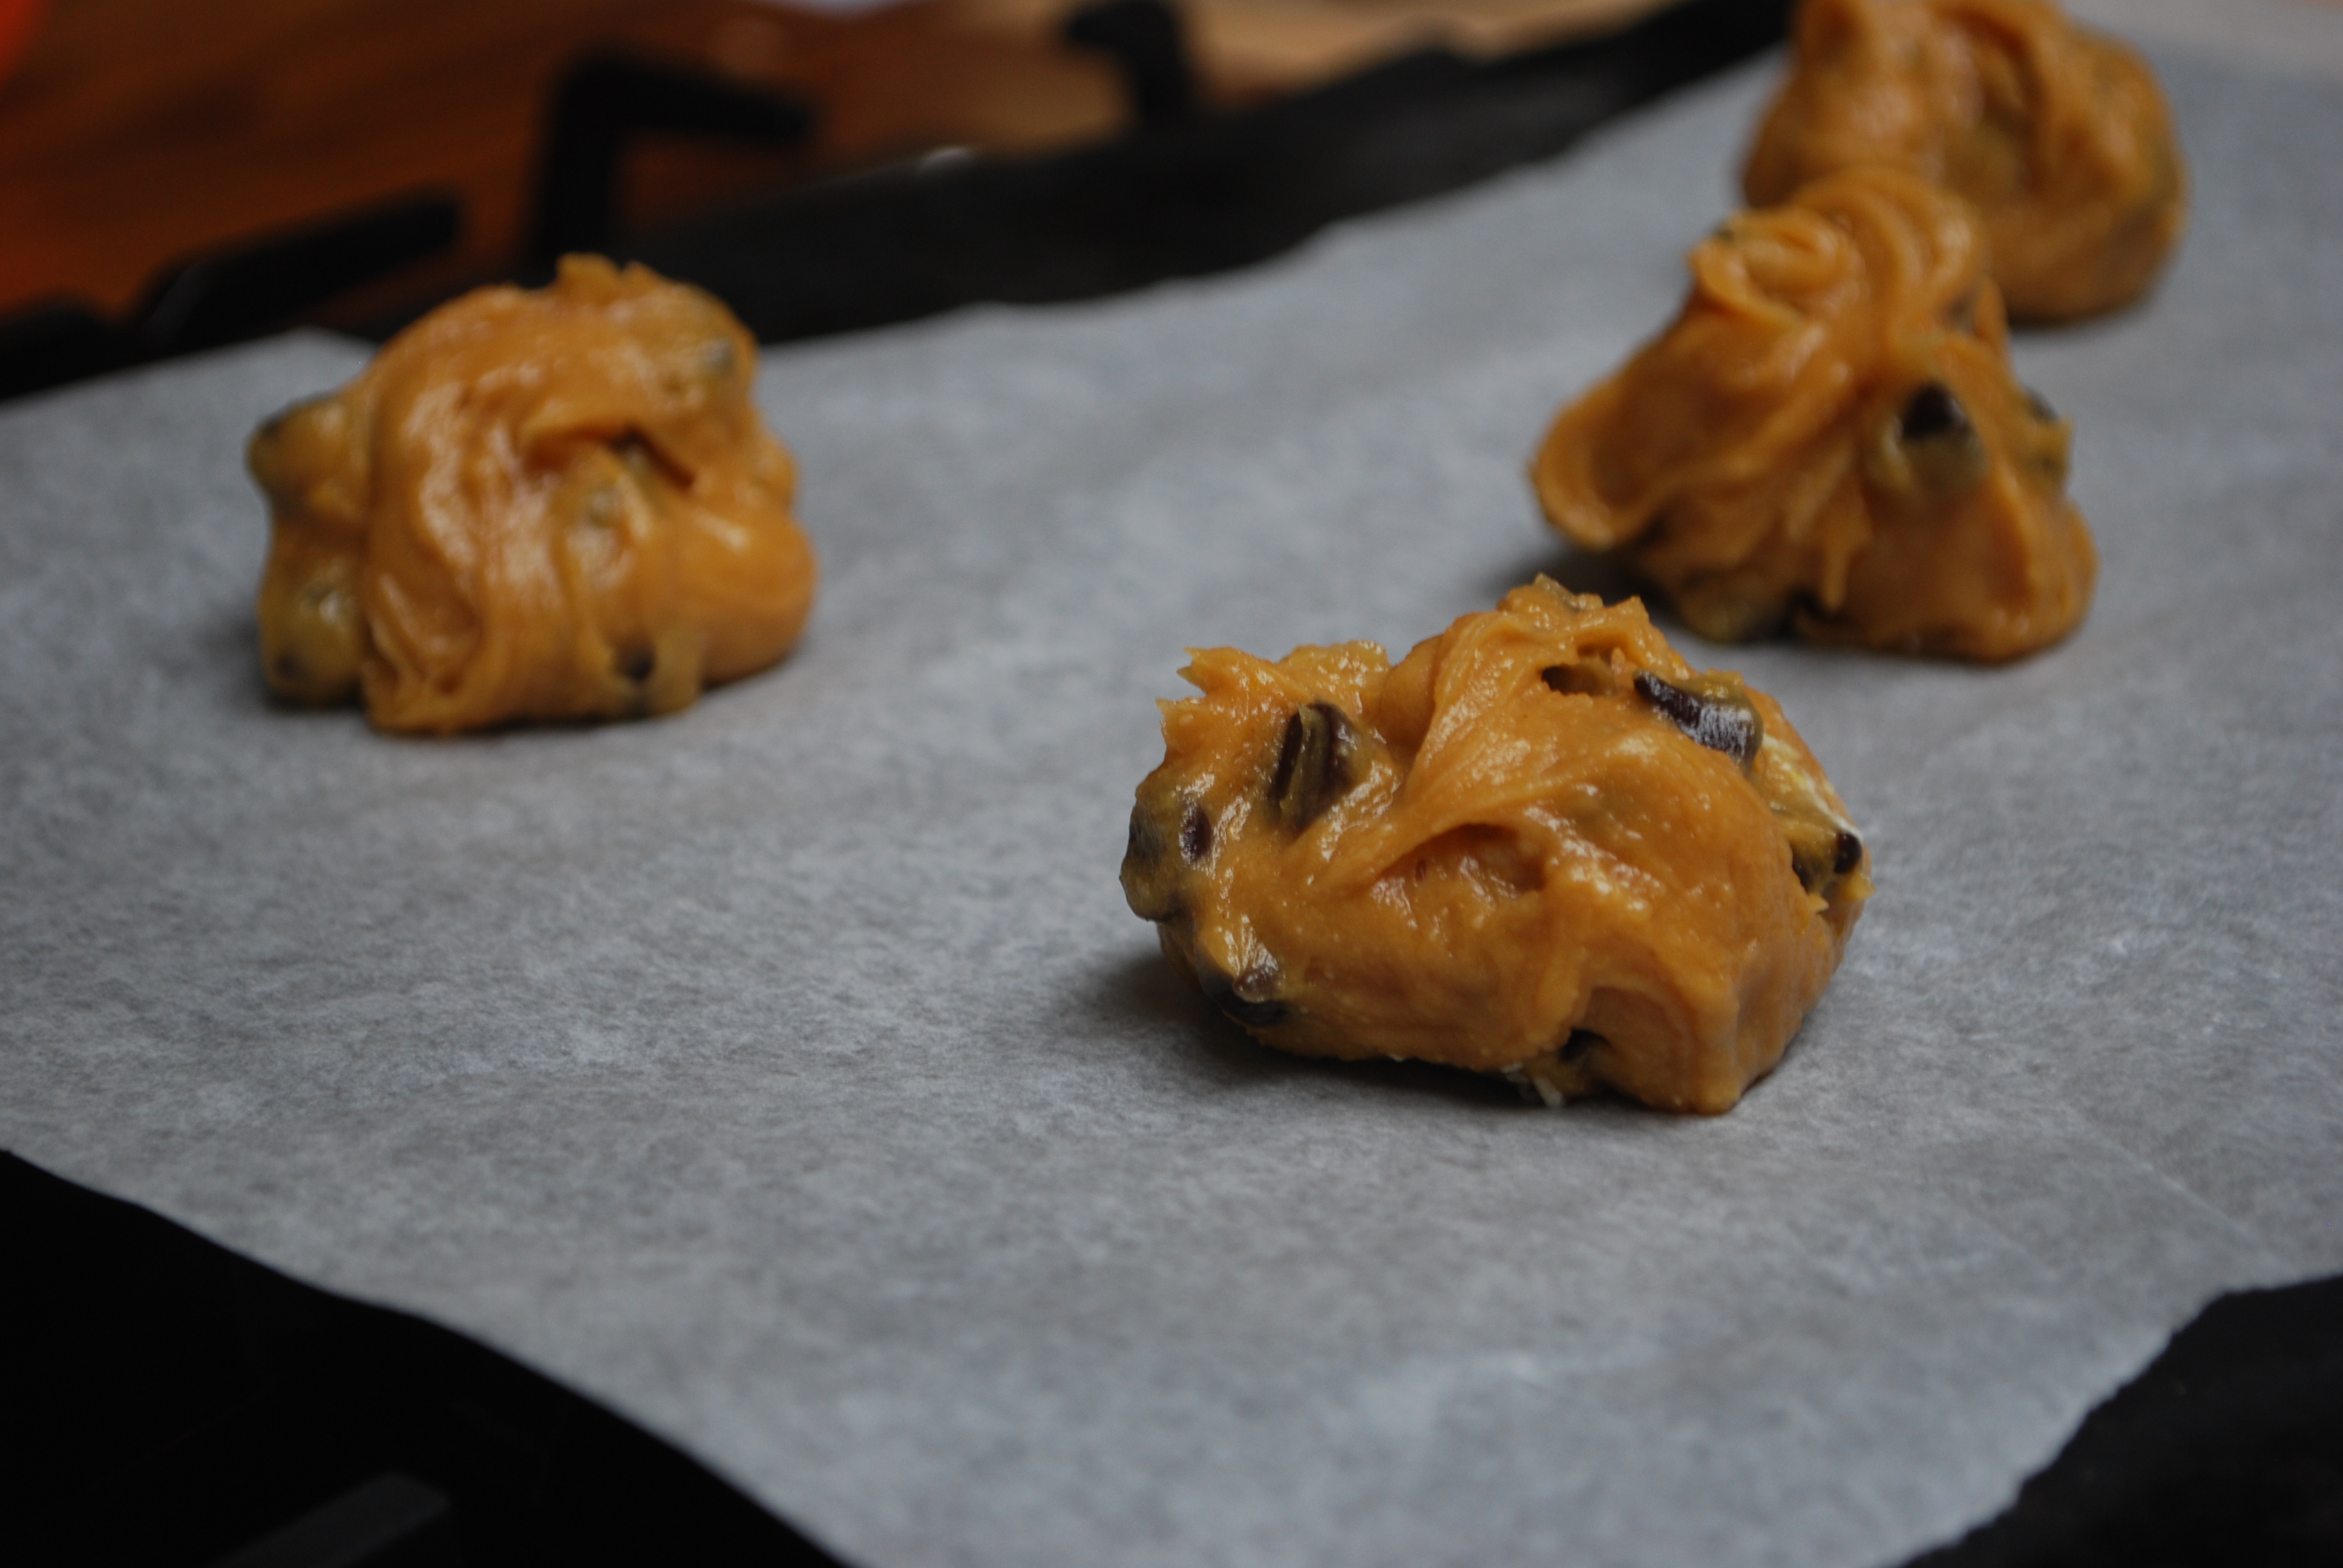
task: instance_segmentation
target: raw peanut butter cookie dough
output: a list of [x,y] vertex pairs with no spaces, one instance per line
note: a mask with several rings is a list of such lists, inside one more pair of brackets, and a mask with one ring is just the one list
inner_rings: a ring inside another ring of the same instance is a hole
[[1812,179],[1861,164],[1889,164],[1946,186],[1980,208],[1990,244],[1992,269],[2015,317],[2051,322],[2110,311],[2139,297],[2159,270],[2185,226],[2186,180],[2169,110],[2149,67],[2120,43],[2073,26],[2056,6],[2039,0],[1804,0],[1795,32],[1793,73],[1763,121],[1745,169],[1745,193],[1752,206],[1777,205]]
[[1788,628],[1815,640],[1996,662],[2030,653],[2066,635],[2087,613],[2097,562],[2084,520],[2066,495],[2070,427],[2016,381],[2007,356],[2006,317],[1969,206],[1914,176],[1871,166],[1825,178],[1783,206],[1737,214],[1689,254],[1694,288],[1675,321],[1618,372],[1560,413],[1534,460],[1531,477],[1549,520],[1581,547],[1619,554],[1705,638],[1737,641]]
[[1773,699],[1728,674],[1694,672],[1630,600],[1610,608],[1543,578],[1420,645],[1394,668],[1373,643],[1302,648],[1275,663],[1227,648],[1197,652],[1185,674],[1203,695],[1164,705],[1165,760],[1139,788],[1121,880],[1133,911],[1157,923],[1164,951],[1224,1012],[1262,1041],[1293,1052],[1345,1059],[1410,1058],[1504,1075],[1554,1104],[1606,1085],[1658,1108],[1722,1113],[1775,1064],[1833,974],[1870,888],[1868,854],[1819,766]]
[[526,721],[615,719],[666,712],[689,705],[704,687],[745,677],[779,660],[795,642],[810,609],[818,570],[811,547],[790,514],[795,468],[750,402],[756,345],[725,307],[702,292],[592,256],[569,256],[548,289],[484,288],[441,307],[391,341],[349,386],[273,417],[250,440],[248,466],[272,505],[274,535],[257,605],[266,679],[285,699],[322,706],[362,699],[371,723],[387,731],[454,732]]

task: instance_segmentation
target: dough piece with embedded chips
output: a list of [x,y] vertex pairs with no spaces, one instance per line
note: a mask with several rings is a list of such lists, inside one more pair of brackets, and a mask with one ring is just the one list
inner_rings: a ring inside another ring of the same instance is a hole
[[701,689],[769,667],[794,644],[810,610],[817,571],[814,551],[790,513],[795,467],[750,401],[756,345],[731,313],[705,293],[593,256],[570,256],[548,289],[483,288],[438,309],[394,338],[348,387],[277,415],[252,437],[247,462],[273,508],[273,538],[257,605],[266,679],[285,699],[324,706],[362,698],[370,721],[384,730],[446,733],[529,721],[614,719],[665,712],[691,704]]
[[1861,167],[1815,183],[1785,206],[1737,214],[1689,254],[1693,291],[1670,328],[1556,418],[1534,462],[1532,478],[1549,520],[1581,547],[1619,554],[1706,638],[1740,641],[1786,628],[1817,640],[1996,662],[2056,642],[2082,620],[2092,595],[2097,559],[2086,525],[2065,492],[2071,427],[2014,378],[2004,316],[1969,207],[1941,189],[1897,170]]
[[1730,675],[1694,672],[1630,600],[1610,608],[1542,578],[1420,645],[1394,668],[1373,643],[1302,648],[1275,663],[1227,648],[1196,652],[1185,674],[1202,695],[1164,705],[1165,760],[1139,788],[1121,880],[1132,910],[1158,925],[1163,950],[1230,1017],[1264,1042],[1299,1053],[1347,1059],[1410,1058],[1507,1076],[1554,1103],[1608,1086],[1658,1108],[1722,1113],[1775,1064],[1832,976],[1870,889],[1868,854],[1817,762],[1771,699]]
[[1795,31],[1793,73],[1762,122],[1745,170],[1745,195],[1754,206],[1777,205],[1815,178],[1865,163],[1896,166],[1946,186],[1979,207],[1990,243],[1992,270],[2017,320],[2065,320],[2115,309],[2140,296],[2159,271],[2186,224],[2186,178],[2169,110],[2150,68],[2124,45],[2073,25],[2054,5],[2038,0],[1805,0]]

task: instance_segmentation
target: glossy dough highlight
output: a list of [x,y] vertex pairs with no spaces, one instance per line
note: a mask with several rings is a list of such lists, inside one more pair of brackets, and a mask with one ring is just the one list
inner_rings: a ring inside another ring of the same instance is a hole
[[2013,316],[2022,320],[2060,321],[2114,309],[2137,297],[2153,280],[2185,226],[2186,180],[2169,110],[2149,67],[2124,45],[2072,25],[2055,5],[2037,0],[1804,0],[1794,34],[1794,71],[1763,121],[1744,172],[1745,195],[1753,206],[1777,205],[1813,179],[1862,164],[1888,164],[1946,186],[1980,208],[1991,246],[1993,270]]
[[789,512],[795,468],[750,402],[756,346],[737,320],[710,296],[597,257],[569,256],[548,289],[485,288],[442,307],[398,336],[342,391],[289,408],[254,434],[247,462],[272,506],[274,536],[257,604],[265,673],[279,696],[321,706],[362,698],[372,724],[391,731],[454,732],[519,722],[629,718],[684,708],[704,689],[769,667],[794,644],[809,612],[818,572],[812,548]]
[[1738,641],[1787,628],[1815,640],[1992,661],[2025,655],[2066,635],[2087,611],[2097,564],[2088,530],[2065,492],[2070,427],[2013,377],[2001,305],[1969,207],[1938,188],[1894,170],[1864,167],[1815,182],[1785,206],[1738,214],[1689,254],[1694,286],[1675,322],[1618,372],[1559,414],[1534,463],[1532,478],[1549,520],[1581,547],[1619,553],[1704,637]]
[[1412,1058],[1508,1076],[1554,1103],[1606,1085],[1659,1108],[1722,1113],[1775,1064],[1830,979],[1870,889],[1868,855],[1818,764],[1772,699],[1729,675],[1694,673],[1631,601],[1609,608],[1543,578],[1420,645],[1396,667],[1372,643],[1302,648],[1274,663],[1228,648],[1197,652],[1186,675],[1202,695],[1164,706],[1165,761],[1140,786],[1121,879],[1132,910],[1158,924],[1164,951],[1224,1012],[1264,1042],[1299,1053],[1347,1059]]

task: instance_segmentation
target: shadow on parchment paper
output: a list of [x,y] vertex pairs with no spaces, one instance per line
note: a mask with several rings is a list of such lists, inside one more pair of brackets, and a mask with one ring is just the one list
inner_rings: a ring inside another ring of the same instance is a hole
[[206,618],[189,637],[188,658],[200,686],[216,694],[221,706],[238,715],[271,711],[298,714],[320,711],[277,702],[270,694],[262,670],[256,610],[248,601],[230,610],[224,607]]
[[1544,1111],[1501,1079],[1426,1062],[1379,1060],[1348,1062],[1294,1055],[1261,1044],[1220,1012],[1155,950],[1137,950],[1101,963],[1087,991],[1087,1010],[1096,1022],[1126,1037],[1135,1034],[1151,1042],[1169,1038],[1171,1051],[1216,1087],[1277,1084],[1311,1080],[1366,1085],[1382,1091],[1429,1096],[1460,1104]]
[[210,708],[236,718],[260,716],[275,721],[339,727],[364,726],[360,708],[355,700],[318,706],[277,698],[269,688],[263,671],[256,609],[246,604],[211,615],[187,638],[186,662],[192,673],[191,684],[208,696]]

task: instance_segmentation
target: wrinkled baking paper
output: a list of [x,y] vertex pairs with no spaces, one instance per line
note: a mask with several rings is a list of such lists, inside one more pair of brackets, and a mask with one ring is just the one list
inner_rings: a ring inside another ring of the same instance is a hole
[[300,337],[0,409],[0,1142],[332,1290],[421,1312],[524,1359],[675,1441],[859,1564],[1883,1564],[1983,1520],[2215,1292],[2343,1270],[2343,89],[2163,54],[2198,191],[2177,269],[2143,310],[2016,344],[2020,372],[2077,423],[2075,487],[2105,553],[2097,607],[2073,642],[2013,668],[1978,669],[1785,647],[1687,649],[1781,696],[1875,848],[1878,890],[1835,983],[1775,1074],[1721,1121],[1594,1103],[1548,1113],[1496,1085],[1430,1069],[1313,1064],[1257,1049],[1172,976],[1115,884],[1129,808],[1187,644],[1262,650],[1365,635],[1400,650],[1541,570],[1600,584],[1537,520],[1523,472],[1544,421],[1674,311],[1685,249],[1721,216],[1772,62],[1676,98],[1544,167],[1351,227],[1259,271],[1078,308],[994,310],[769,355],[761,401],[799,457],[827,580],[808,641],[786,665],[666,721],[420,743],[264,703],[250,608],[267,530],[240,452],[256,419],[358,368],[356,347]]

